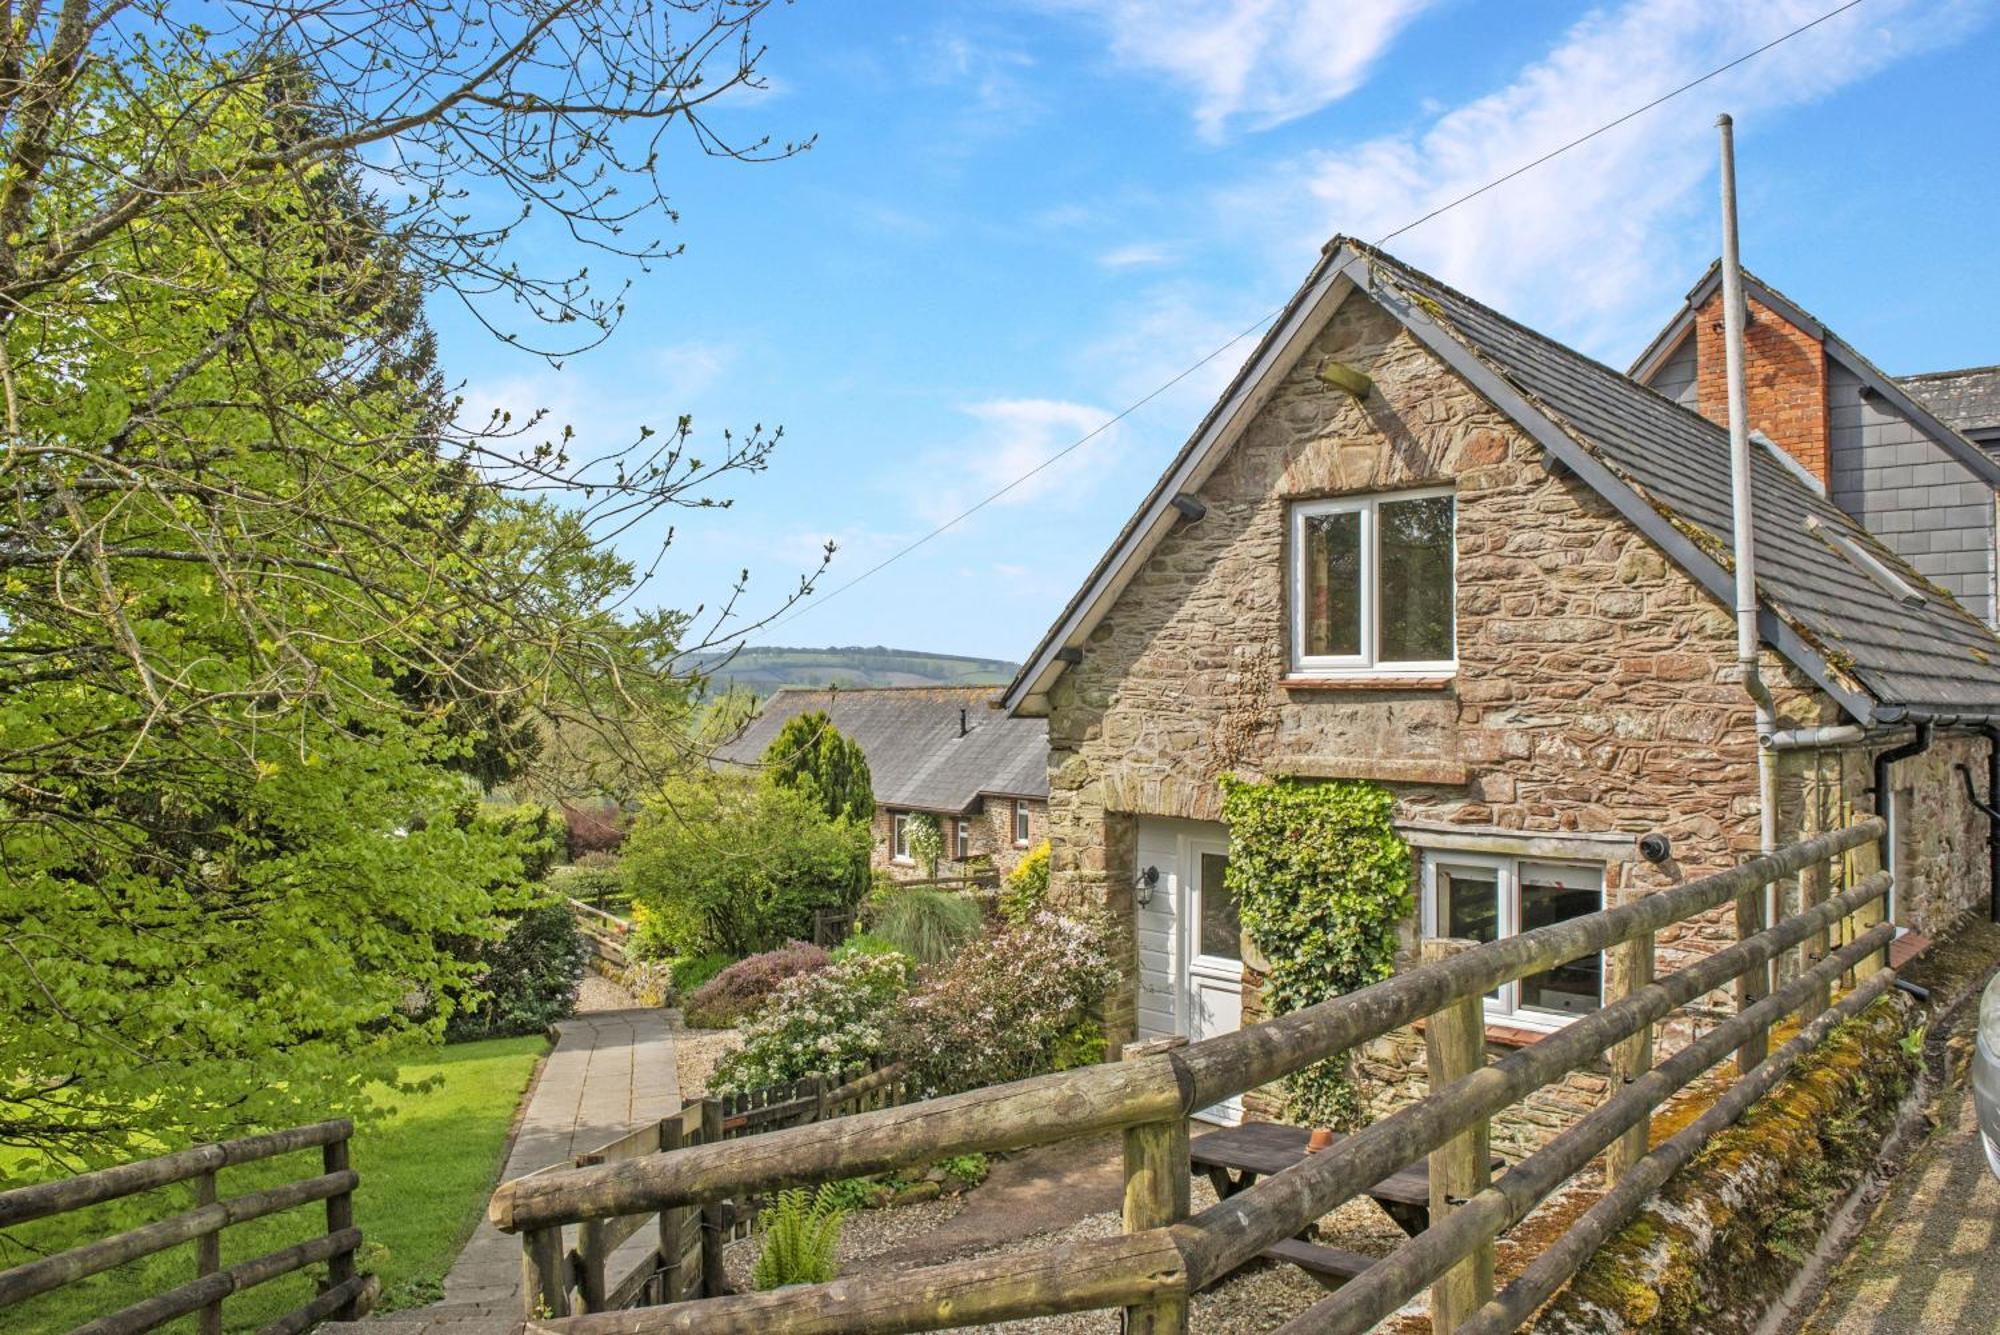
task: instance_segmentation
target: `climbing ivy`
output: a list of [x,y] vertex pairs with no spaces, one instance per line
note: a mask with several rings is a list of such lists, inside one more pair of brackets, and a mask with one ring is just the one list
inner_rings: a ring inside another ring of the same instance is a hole
[[[1244,931],[1268,964],[1263,990],[1272,1013],[1285,1014],[1378,981],[1393,972],[1398,926],[1413,911],[1410,852],[1392,826],[1393,796],[1372,783],[1281,780],[1259,784],[1223,776],[1223,812],[1231,833],[1227,885],[1239,904]],[[1287,1115],[1311,1125],[1352,1126],[1359,1121],[1359,1102],[1344,1054],[1287,1078]]]

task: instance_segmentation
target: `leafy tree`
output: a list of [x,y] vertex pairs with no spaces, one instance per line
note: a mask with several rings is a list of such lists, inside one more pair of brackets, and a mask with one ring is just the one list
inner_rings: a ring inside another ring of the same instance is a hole
[[[539,274],[509,246],[516,228],[537,216],[627,257],[670,254],[641,224],[669,218],[657,190],[671,128],[711,153],[755,158],[707,125],[709,102],[758,79],[748,26],[763,3],[419,3],[355,8],[224,0],[197,7],[66,3],[22,9],[0,31],[0,857],[0,1141],[88,1157],[357,1108],[400,1044],[437,1035],[477,968],[448,948],[463,935],[494,935],[521,900],[532,839],[476,817],[478,786],[578,752],[642,766],[686,714],[688,656],[745,628],[740,582],[701,625],[680,612],[625,613],[644,571],[606,550],[608,537],[664,509],[718,505],[717,480],[766,465],[775,437],[758,429],[698,458],[687,419],[591,448],[535,417],[462,425],[436,373],[421,306],[436,294],[465,299],[511,345],[530,347],[537,326],[576,348],[607,335],[623,307],[579,274]],[[448,999],[430,1019],[405,1010],[413,991]],[[526,315],[529,335],[496,324],[507,311]]]
[[816,801],[830,818],[870,823],[875,807],[869,764],[860,745],[837,730],[825,711],[809,711],[789,718],[761,757],[766,775],[777,785],[796,789]]
[[814,909],[850,908],[858,899],[857,867],[866,871],[870,840],[866,824],[827,817],[818,803],[801,792],[739,774],[703,774],[667,782],[639,818],[624,847],[621,865],[634,898],[660,920],[674,954],[691,955],[717,949],[740,957],[772,949],[790,939],[811,939]]

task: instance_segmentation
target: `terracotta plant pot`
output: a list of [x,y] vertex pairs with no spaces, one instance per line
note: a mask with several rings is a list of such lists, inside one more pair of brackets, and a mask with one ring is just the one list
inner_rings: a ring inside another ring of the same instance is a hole
[[1305,1152],[1309,1154],[1316,1153],[1331,1145],[1334,1137],[1331,1129],[1327,1127],[1314,1127],[1310,1133]]

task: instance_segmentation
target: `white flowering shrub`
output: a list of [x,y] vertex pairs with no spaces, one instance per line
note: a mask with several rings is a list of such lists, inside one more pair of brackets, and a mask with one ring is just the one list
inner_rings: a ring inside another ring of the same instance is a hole
[[856,954],[837,960],[819,971],[789,977],[779,985],[766,1009],[743,1029],[743,1045],[717,1062],[710,1087],[724,1094],[795,1081],[816,1074],[835,1076],[885,1053],[894,1006],[909,990],[914,963],[901,954]]
[[1093,1012],[1115,981],[1107,924],[1097,918],[1078,919],[1044,910],[969,943],[949,962],[925,971],[923,986],[902,1004],[892,1041],[893,1054],[908,1063],[913,1091],[927,1097],[1028,1077],[1101,1054],[1101,1035],[1094,1040]]

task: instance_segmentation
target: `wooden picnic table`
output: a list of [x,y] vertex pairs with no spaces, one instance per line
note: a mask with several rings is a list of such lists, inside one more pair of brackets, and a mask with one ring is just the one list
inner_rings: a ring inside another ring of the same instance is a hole
[[[1250,1186],[1261,1176],[1284,1171],[1305,1159],[1308,1128],[1261,1121],[1212,1131],[1190,1141],[1190,1165],[1206,1173],[1222,1200]],[[1408,1234],[1414,1237],[1429,1227],[1430,1203],[1427,1163],[1420,1161],[1391,1173],[1365,1192]],[[1265,1257],[1298,1265],[1330,1288],[1366,1270],[1377,1259],[1299,1239],[1289,1239],[1265,1251]]]

